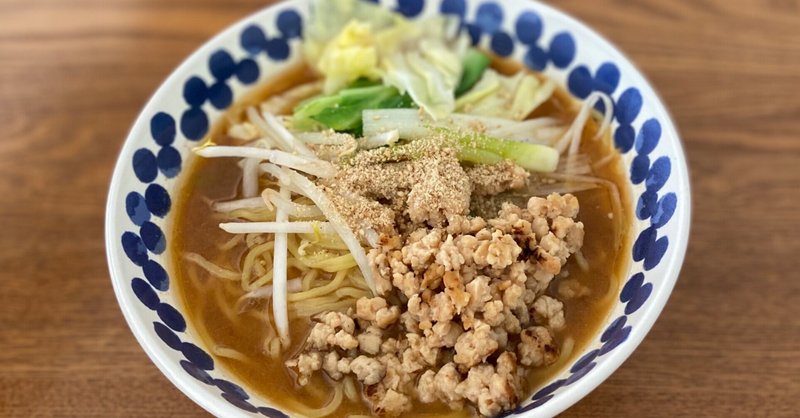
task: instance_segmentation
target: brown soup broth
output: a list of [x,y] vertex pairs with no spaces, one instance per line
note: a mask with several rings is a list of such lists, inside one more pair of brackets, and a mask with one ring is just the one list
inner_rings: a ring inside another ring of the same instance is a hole
[[[263,342],[269,331],[266,323],[254,313],[272,311],[266,302],[249,313],[239,314],[234,306],[243,292],[238,281],[227,281],[211,277],[206,271],[182,259],[181,255],[187,252],[199,253],[213,262],[238,271],[245,249],[243,241],[231,250],[223,251],[218,248],[232,237],[217,227],[223,218],[211,209],[209,201],[236,199],[242,174],[235,159],[222,158],[208,159],[193,157],[187,161],[187,173],[176,197],[170,248],[172,274],[189,320],[191,332],[196,333],[210,353],[215,346],[237,350],[247,356],[247,362],[215,355],[215,362],[242,381],[248,389],[289,410],[300,404],[313,408],[322,407],[328,402],[333,382],[317,373],[305,388],[296,387],[293,376],[282,363],[297,352],[309,329],[308,320],[293,319],[290,324],[293,347],[283,352],[279,362],[265,354]],[[623,205],[622,219],[611,219],[612,207],[609,191],[601,188],[575,193],[580,203],[579,219],[585,225],[585,239],[582,251],[590,266],[589,271],[581,271],[572,256],[565,267],[571,278],[590,289],[590,295],[570,300],[562,298],[567,326],[555,335],[561,348],[568,337],[574,341],[574,349],[552,366],[531,370],[526,377],[528,394],[540,387],[572,361],[594,338],[600,325],[606,318],[618,292],[621,276],[627,267],[626,257],[629,247],[627,225],[630,218],[629,196],[620,156],[616,155],[610,163],[594,171],[595,176],[607,179],[618,185]],[[303,65],[269,79],[252,94],[235,104],[212,130],[211,137],[219,145],[230,141],[224,134],[232,122],[240,120],[243,110],[291,87],[314,79],[313,73]],[[532,117],[548,116],[561,118],[568,124],[576,114],[573,98],[561,88],[552,97],[535,111]],[[584,131],[581,150],[595,162],[615,152],[608,136],[596,141],[591,139],[598,126],[592,122]],[[443,404],[419,404],[413,410],[415,415],[442,416],[470,416],[470,410],[452,412]],[[343,404],[332,416],[369,415],[369,409],[360,401],[352,402],[345,397]],[[499,72],[510,73],[520,69],[516,62],[495,60],[493,65]],[[548,294],[555,294],[561,277],[552,282]],[[289,269],[289,279],[298,273]]]

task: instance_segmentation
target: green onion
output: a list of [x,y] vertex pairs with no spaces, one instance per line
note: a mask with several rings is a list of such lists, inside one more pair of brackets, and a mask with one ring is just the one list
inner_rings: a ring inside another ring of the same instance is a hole
[[490,58],[478,50],[471,47],[466,53],[463,59],[463,70],[461,78],[455,92],[455,96],[458,97],[470,90],[480,79],[484,72],[488,67],[490,63]]
[[507,159],[512,161],[526,170],[540,172],[553,172],[558,165],[559,155],[558,151],[548,146],[523,142],[499,139],[476,133],[466,132],[444,128],[433,128],[434,131],[442,134],[448,142],[454,142],[460,159],[474,163],[491,164]]
[[503,161],[503,158],[497,154],[490,152],[473,148],[463,147],[458,150],[457,158],[461,161],[469,162],[479,164],[495,164]]
[[[529,121],[523,122],[510,121],[501,119],[454,114],[449,119],[438,121],[427,120],[419,111],[398,109],[396,110],[365,110],[362,116],[364,135],[371,136],[393,131],[397,131],[398,136],[402,139],[411,141],[408,146],[427,141],[436,140],[441,141],[436,145],[451,147],[457,150],[459,159],[474,163],[491,164],[508,159],[528,170],[540,172],[551,172],[555,170],[559,159],[559,152],[555,149],[545,145],[511,139],[500,139],[490,134],[499,127],[507,127],[511,124],[524,124],[530,128]],[[472,130],[476,124],[483,127],[484,131],[477,132]],[[403,146],[395,145],[388,150],[395,150]]]

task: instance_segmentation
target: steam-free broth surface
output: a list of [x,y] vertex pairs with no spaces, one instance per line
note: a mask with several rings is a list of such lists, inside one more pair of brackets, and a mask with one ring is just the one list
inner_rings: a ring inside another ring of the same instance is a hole
[[[272,311],[264,301],[255,309],[240,314],[235,304],[243,292],[237,281],[225,281],[212,277],[204,270],[182,259],[181,254],[192,252],[201,254],[214,262],[238,271],[245,248],[242,242],[225,251],[219,248],[233,238],[217,226],[223,219],[211,209],[209,202],[236,198],[240,194],[241,170],[234,159],[205,159],[194,157],[188,161],[188,174],[175,203],[176,207],[170,251],[173,258],[173,272],[189,319],[190,331],[198,335],[210,352],[216,352],[215,361],[243,382],[246,388],[289,410],[301,404],[310,407],[322,407],[331,397],[330,382],[318,373],[304,389],[295,385],[293,376],[283,363],[295,354],[309,329],[309,320],[294,320],[291,324],[292,348],[284,351],[279,362],[265,355],[264,338],[271,331],[260,316]],[[554,335],[565,351],[571,338],[574,347],[554,364],[540,369],[532,369],[526,377],[528,395],[568,365],[595,337],[618,291],[622,270],[627,267],[623,255],[628,247],[626,226],[629,215],[628,196],[619,156],[614,155],[609,163],[594,169],[594,174],[618,184],[623,204],[622,219],[612,217],[613,210],[608,190],[600,188],[574,193],[580,201],[578,220],[584,222],[585,236],[582,252],[590,266],[588,271],[580,270],[574,257],[567,262],[568,279],[577,281],[591,291],[587,297],[563,300],[567,327]],[[231,109],[228,116],[235,120],[244,108],[314,77],[306,67],[298,67],[270,80],[258,91]],[[560,89],[531,116],[553,116],[567,120],[574,118],[572,99]],[[606,160],[614,151],[606,138],[596,141],[591,139],[595,131],[591,126],[585,130],[581,150],[595,162]],[[418,403],[411,414],[437,416],[469,416],[472,410],[452,411],[442,403],[424,404]],[[361,402],[352,402],[346,399],[332,416],[369,415],[369,409]],[[223,118],[210,135],[217,144],[224,144],[229,121]],[[494,67],[503,72],[513,72],[519,68],[515,63],[495,61]],[[245,358],[224,357],[226,348],[245,354]],[[555,294],[563,278],[556,278],[547,293]],[[291,268],[287,277],[292,278],[298,274]]]

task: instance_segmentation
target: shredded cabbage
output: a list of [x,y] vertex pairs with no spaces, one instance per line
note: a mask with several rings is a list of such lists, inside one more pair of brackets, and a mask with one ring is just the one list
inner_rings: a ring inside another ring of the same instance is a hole
[[352,20],[368,23],[371,31],[381,30],[391,25],[397,20],[397,16],[387,9],[364,1],[352,0],[314,0],[311,9],[311,17],[304,29],[304,40],[303,44],[304,54],[307,60],[315,66],[331,40],[337,37],[345,26]]
[[415,21],[411,21],[396,13],[366,2],[357,0],[314,0],[304,45],[305,57],[325,78],[325,93],[330,94],[360,78],[381,79],[385,84],[397,88],[401,94],[407,93],[417,105],[435,119],[443,118],[455,110],[455,91],[460,82],[463,69],[463,58],[468,48],[467,35],[459,31],[458,21],[454,18],[441,16]]
[[418,40],[419,46],[405,51],[397,51],[384,62],[385,73],[383,79],[385,83],[394,86],[401,92],[407,92],[418,106],[424,110],[435,120],[444,118],[455,110],[455,91],[461,77],[462,67],[461,57],[466,49],[463,43],[460,48],[453,49],[453,45],[440,39],[432,38]]
[[456,101],[456,109],[465,113],[485,116],[502,117],[518,120],[523,120],[532,112],[552,95],[556,87],[554,82],[548,79],[542,83],[534,74],[520,72],[512,76],[504,76],[491,69],[487,69],[480,80],[475,86]]
[[324,88],[325,93],[332,93],[352,82],[362,77],[373,79],[379,78],[381,74],[378,68],[378,53],[374,41],[372,30],[369,24],[353,20],[325,47],[317,63],[318,70],[325,75]]

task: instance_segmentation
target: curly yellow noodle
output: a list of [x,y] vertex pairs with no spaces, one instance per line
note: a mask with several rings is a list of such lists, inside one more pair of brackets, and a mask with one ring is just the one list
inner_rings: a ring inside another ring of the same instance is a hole
[[311,243],[317,246],[325,249],[347,251],[348,249],[346,245],[337,235],[333,234],[325,234],[317,236],[314,234],[298,234],[302,239]]
[[222,251],[227,251],[231,250],[235,247],[242,241],[243,237],[241,234],[236,234],[229,240],[221,245],[217,247]]
[[264,207],[265,208],[249,209],[244,208],[242,209],[237,209],[228,213],[229,218],[238,218],[250,221],[264,222],[269,221],[275,221],[275,211]]
[[333,272],[352,267],[356,265],[354,260],[350,261],[352,257],[349,253],[342,255],[329,255],[321,254],[309,257],[301,254],[299,247],[300,244],[293,234],[290,234],[287,241],[287,248],[293,259],[296,259],[303,267],[297,267],[304,271],[310,268],[317,268],[324,271]]
[[336,272],[352,268],[357,265],[353,256],[349,253],[338,256],[333,256],[321,255],[306,257],[301,256],[297,257],[303,264],[311,268],[319,269],[328,272]]
[[337,273],[332,281],[323,286],[314,288],[306,291],[295,293],[291,293],[287,296],[289,302],[295,302],[328,294],[333,292],[340,287],[347,274],[348,270],[342,270]]
[[185,259],[197,265],[205,270],[213,276],[228,280],[237,280],[241,277],[239,273],[223,268],[213,263],[197,253],[187,253],[183,255]]
[[302,283],[302,290],[305,291],[309,290],[313,284],[319,273],[319,271],[315,269],[311,269],[303,276]]
[[245,241],[248,248],[250,248],[268,241],[268,237],[264,234],[256,233],[245,234]]
[[226,295],[232,298],[238,298],[241,294],[241,290],[238,285],[235,281],[226,281],[222,283],[222,288]]
[[[328,399],[329,392],[325,386],[314,384],[309,384],[303,387],[304,395],[313,400],[310,404],[320,403]],[[340,382],[334,382],[337,386]]]
[[299,244],[295,238],[294,234],[289,234],[287,238],[287,248],[290,254],[295,258],[299,258],[300,256],[298,249]]
[[296,258],[294,257],[288,257],[287,260],[287,267],[292,267],[297,269],[304,273],[308,271],[309,267],[304,264]]
[[349,400],[353,402],[357,402],[360,400],[358,390],[352,377],[353,376],[347,376],[343,381],[343,385],[344,393]]
[[200,318],[200,320],[193,323],[193,329],[201,341],[213,342],[213,340],[206,326],[207,321],[204,320],[206,309],[209,303],[208,299],[203,298],[198,300],[202,301],[200,306],[198,306],[197,314]]
[[330,415],[334,412],[341,406],[343,399],[343,390],[342,385],[337,385],[333,396],[331,400],[323,407],[316,410],[312,410],[305,413],[311,418],[325,417]]
[[250,287],[250,291],[251,290],[257,289],[266,285],[272,282],[273,274],[274,270],[270,269],[266,274],[258,278],[258,279],[251,283]]
[[334,293],[338,298],[345,298],[345,297],[349,298],[358,299],[362,297],[366,297],[370,295],[369,291],[359,289],[351,287],[346,287],[335,290]]
[[272,252],[267,252],[261,255],[261,257],[263,261],[263,265],[267,267],[271,267],[273,264]]
[[254,261],[253,266],[253,270],[256,276],[263,276],[267,271],[264,266],[265,266],[263,259],[263,257],[259,257],[258,259]]
[[592,169],[596,171],[604,167],[610,163],[618,157],[618,154],[613,152],[600,159],[593,163],[592,164]]
[[355,287],[361,290],[364,290],[371,294],[371,291],[366,283],[353,281],[354,280],[350,280],[351,284]]
[[316,298],[301,302],[294,303],[289,306],[289,313],[298,318],[306,318],[320,312],[324,311],[326,306],[333,306],[340,302],[334,297],[327,297],[323,298]]
[[322,407],[317,409],[309,407],[303,404],[298,402],[294,399],[288,399],[289,407],[301,415],[311,418],[316,418],[329,416],[338,409],[341,405],[344,397],[342,385],[338,383],[334,388],[334,392],[332,398]]
[[261,320],[265,322],[266,328],[266,338],[267,342],[277,336],[277,334],[271,321],[269,317],[269,311],[267,307],[261,310],[257,310],[261,313]]
[[226,347],[216,345],[212,347],[211,352],[218,357],[222,357],[236,360],[245,363],[254,363],[252,359],[248,356],[241,352],[237,350]]
[[350,281],[353,285],[362,289],[370,290],[363,277],[357,269],[351,270],[351,274],[349,276]]
[[215,301],[217,305],[224,315],[229,322],[234,323],[238,322],[237,315],[230,303],[226,299],[225,301],[224,293],[219,291],[215,292],[214,291]]
[[356,299],[348,299],[337,301],[331,301],[332,298],[316,298],[296,304],[290,309],[290,313],[297,317],[302,318],[309,317],[324,311],[335,311],[342,312],[355,305]]
[[274,338],[270,340],[269,345],[269,356],[274,360],[278,360],[281,354],[281,344],[280,339],[276,338]]
[[263,253],[272,250],[275,244],[274,241],[270,241],[252,248],[250,250],[246,255],[242,267],[242,272],[240,277],[241,281],[242,289],[247,290],[245,291],[253,290],[249,283],[252,270],[257,257]]
[[567,337],[564,341],[561,350],[560,357],[559,359],[560,363],[564,363],[570,359],[575,345],[575,341],[572,337]]
[[607,291],[597,303],[601,306],[607,306],[619,295],[619,290],[617,281],[613,280],[609,280],[608,289]]
[[298,246],[298,251],[299,255],[303,256],[307,256],[306,248],[310,247],[314,244],[306,240],[301,240],[300,244]]
[[314,289],[315,288],[324,286],[330,283],[333,279],[331,278],[322,277],[319,277],[315,278],[311,283],[310,289]]
[[200,267],[193,263],[185,264],[186,271],[186,275],[190,278],[192,285],[199,287],[205,288],[204,284],[208,284],[209,280],[205,280],[198,275]]
[[585,272],[589,270],[590,266],[588,261],[579,248],[573,255],[573,257],[576,262],[576,263],[581,270]]

